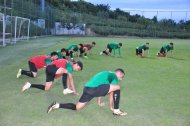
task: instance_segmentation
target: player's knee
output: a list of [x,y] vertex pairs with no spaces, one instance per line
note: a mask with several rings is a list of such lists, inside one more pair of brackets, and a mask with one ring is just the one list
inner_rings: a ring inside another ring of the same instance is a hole
[[76,111],[80,111],[83,107],[79,106],[81,105],[76,104]]
[[117,90],[120,90],[120,85],[110,85],[110,92]]
[[120,90],[120,85],[117,85],[115,89],[118,90]]
[[33,74],[33,78],[36,78],[37,76],[37,74]]
[[51,88],[51,86],[47,85],[49,86],[45,85],[45,91],[49,91]]
[[82,108],[76,106],[76,111],[80,111]]

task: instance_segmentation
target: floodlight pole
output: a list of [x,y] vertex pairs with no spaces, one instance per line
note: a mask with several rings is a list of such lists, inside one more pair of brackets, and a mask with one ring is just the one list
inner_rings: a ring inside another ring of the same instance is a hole
[[5,25],[6,27],[5,19],[5,15],[3,13],[3,46],[6,46],[5,39]]
[[16,33],[17,21],[17,15],[15,18],[15,39],[14,43],[16,44]]
[[28,33],[27,40],[29,40],[29,36],[30,26],[30,20],[29,18],[28,29]]
[[86,35],[86,24],[83,24],[84,28],[84,35]]

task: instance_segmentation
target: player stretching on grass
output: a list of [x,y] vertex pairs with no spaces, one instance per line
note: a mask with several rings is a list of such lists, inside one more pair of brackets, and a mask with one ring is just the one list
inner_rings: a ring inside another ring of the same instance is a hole
[[84,57],[84,58],[88,59],[87,54],[87,53],[91,53],[92,48],[97,44],[94,42],[90,43],[92,44],[88,44],[84,43],[83,46],[83,47],[80,51],[80,56],[82,56],[84,52]]
[[147,50],[147,54],[149,55],[149,43],[148,43],[141,45],[137,47],[136,48],[136,56],[140,56],[139,55],[143,58],[145,57],[145,50]]
[[103,53],[107,55],[111,55],[112,50],[114,50],[114,57],[115,55],[115,50],[118,49],[118,53],[120,57],[120,48],[122,47],[122,43],[116,44],[118,43],[109,43],[111,44],[107,44],[107,47],[104,51],[100,52],[100,55],[104,54]]
[[[58,59],[66,59],[65,54],[66,56],[66,51],[65,50],[67,49],[63,48],[60,50],[58,50],[56,51],[58,55]],[[51,54],[50,52],[48,55]],[[68,54],[68,56],[69,56],[69,55]]]
[[157,54],[157,56],[162,57],[167,57],[169,51],[171,50],[171,55],[173,58],[173,54],[174,46],[173,48],[174,44],[172,43],[170,43],[170,44],[162,46],[160,50]]
[[89,80],[85,85],[83,91],[83,93],[78,103],[77,104],[69,103],[61,103],[53,102],[48,108],[47,113],[51,112],[52,110],[60,108],[67,109],[76,110],[80,110],[84,108],[88,102],[94,98],[94,97],[98,97],[98,105],[101,106],[104,104],[101,101],[101,97],[106,95],[109,94],[110,96],[110,108],[113,112],[114,115],[127,115],[127,113],[125,112],[120,111],[119,107],[120,95],[120,86],[118,85],[118,81],[123,79],[123,78],[125,74],[123,70],[124,69],[119,68],[114,71],[116,72],[106,71],[105,71],[98,73]]
[[69,50],[72,56],[74,56],[74,53],[78,58],[79,56],[78,51],[80,51],[83,47],[83,45],[81,44],[75,45],[77,44],[72,44],[74,45],[71,45],[66,49]]
[[35,56],[29,59],[28,63],[29,65],[29,69],[30,69],[29,71],[20,69],[19,70],[17,74],[17,78],[18,78],[22,75],[25,75],[31,77],[36,77],[37,75],[37,73],[38,69],[43,68],[45,67],[53,61],[57,59],[58,57],[58,56],[57,52],[53,52],[52,51],[51,56],[43,55]]
[[[73,52],[64,48],[60,49],[62,50],[55,51],[58,53],[58,59],[66,59],[73,61],[74,61],[72,53]],[[70,56],[70,59],[69,58]]]
[[[80,61],[73,63],[70,62],[70,61],[63,59],[59,59],[54,61],[49,65],[46,68],[46,81],[45,85],[39,84],[32,84],[28,82],[26,82],[24,86],[22,88],[22,92],[30,88],[35,88],[47,91],[50,90],[53,84],[54,79],[59,77],[65,74],[67,74],[68,78],[67,83],[69,87],[71,87],[63,90],[64,95],[69,94],[67,93],[72,93],[77,94],[74,84],[72,75],[72,71],[77,71],[82,70],[83,66],[83,65]],[[65,80],[65,76],[63,76],[63,83],[66,83]]]

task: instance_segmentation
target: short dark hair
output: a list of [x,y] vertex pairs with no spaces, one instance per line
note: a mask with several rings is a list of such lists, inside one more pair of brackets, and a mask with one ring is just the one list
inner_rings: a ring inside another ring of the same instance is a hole
[[95,41],[94,43],[93,41],[92,44],[96,45]]
[[119,43],[120,48],[122,45],[122,43]]
[[67,49],[63,48],[62,47],[61,52],[66,52],[66,50]]
[[117,72],[118,72],[118,71],[124,74],[125,76],[125,73],[123,69],[122,68],[118,68],[114,71]]
[[83,44],[78,44],[82,47],[83,47]]
[[57,55],[58,57],[58,53],[54,51],[53,53],[52,51],[50,55],[53,56]]
[[77,64],[80,66],[81,70],[83,69],[83,63],[81,61],[78,61],[74,63]]
[[173,46],[173,43],[172,42],[169,44]]

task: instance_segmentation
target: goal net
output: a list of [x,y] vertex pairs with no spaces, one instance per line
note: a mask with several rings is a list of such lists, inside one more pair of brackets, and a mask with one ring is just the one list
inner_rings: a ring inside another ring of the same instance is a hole
[[7,43],[11,43],[12,39],[12,33],[10,32],[10,28],[11,28],[9,24],[10,23],[5,23],[8,22],[9,18],[7,17],[2,13],[0,13],[0,46],[6,46]]
[[14,43],[16,43],[18,41],[24,40],[28,40],[29,38],[30,24],[30,19],[21,17],[17,17],[16,15],[15,19],[15,23],[14,34]]
[[5,46],[6,45],[5,42],[5,18],[3,13],[0,13],[0,44],[1,46]]

